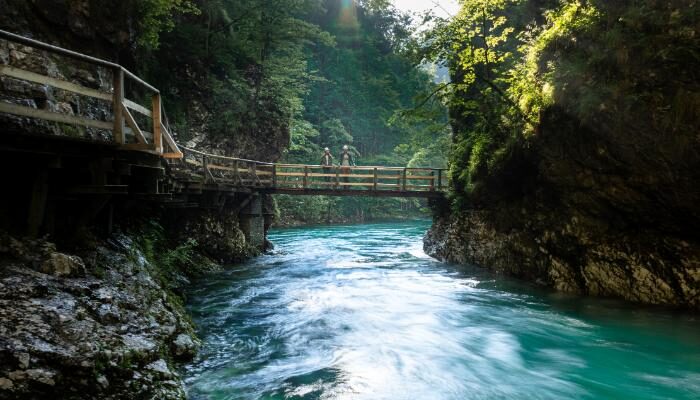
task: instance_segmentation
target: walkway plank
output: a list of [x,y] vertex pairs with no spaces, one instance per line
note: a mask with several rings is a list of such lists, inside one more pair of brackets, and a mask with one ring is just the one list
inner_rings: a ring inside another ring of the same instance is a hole
[[0,65],[0,74],[14,78],[40,84],[52,86],[56,88],[68,91],[82,95],[99,99],[111,102],[113,97],[112,93],[104,92],[90,88],[85,87],[71,82],[61,80],[10,66],[6,65]]
[[99,121],[71,115],[58,113],[19,105],[2,102],[0,102],[0,112],[33,118],[36,118],[50,121],[82,126],[97,128],[97,129],[112,130],[113,126],[112,122]]

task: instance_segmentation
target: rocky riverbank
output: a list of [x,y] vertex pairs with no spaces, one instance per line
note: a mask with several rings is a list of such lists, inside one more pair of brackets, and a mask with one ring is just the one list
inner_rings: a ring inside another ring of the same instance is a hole
[[[197,352],[198,344],[193,325],[182,305],[183,300],[179,293],[192,277],[222,268],[203,255],[207,248],[192,240],[176,244],[163,237],[163,229],[155,224],[129,234],[117,234],[103,240],[86,241],[84,247],[67,254],[57,250],[54,244],[42,239],[19,239],[4,233],[0,238],[0,399],[42,399],[48,396],[58,399],[183,399],[187,396],[176,368],[178,363],[192,359]],[[247,245],[243,234],[239,231],[223,234],[213,250],[217,256],[225,248],[238,253],[228,253],[227,259],[242,259],[255,254],[256,250]],[[205,220],[192,226],[207,225]]]
[[[426,250],[441,259],[476,264],[568,292],[601,296],[613,296],[644,303],[700,309],[700,140],[700,89],[697,68],[688,54],[697,55],[699,21],[693,1],[665,2],[534,2],[503,3],[501,11],[515,33],[496,46],[478,47],[467,36],[456,40],[448,49],[464,49],[452,64],[451,75],[454,82],[466,84],[450,98],[450,113],[454,144],[450,177],[453,188],[451,210],[442,211],[426,240]],[[463,60],[480,51],[507,54],[520,45],[514,67],[510,60],[494,67],[478,63],[464,67]],[[489,84],[471,76],[482,67],[495,74]]]
[[[499,273],[524,279],[561,291],[585,295],[617,297],[637,302],[700,310],[700,255],[697,244],[669,236],[661,237],[651,232],[627,232],[605,233],[602,229],[596,230],[580,217],[561,218],[550,211],[529,213],[523,209],[520,216],[511,215],[503,209],[496,211],[466,211],[458,215],[438,217],[424,240],[426,253],[443,261],[484,266]],[[509,218],[511,223],[495,222]],[[517,221],[526,221],[520,226]]]

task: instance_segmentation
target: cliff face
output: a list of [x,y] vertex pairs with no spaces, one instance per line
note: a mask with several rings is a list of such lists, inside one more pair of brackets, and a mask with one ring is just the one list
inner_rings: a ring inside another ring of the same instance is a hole
[[[550,35],[556,39],[541,46],[533,76],[546,82],[552,96],[541,111],[536,129],[532,136],[515,141],[500,162],[473,182],[479,189],[464,195],[463,209],[440,216],[426,238],[426,250],[440,259],[477,264],[568,292],[604,296],[613,296],[641,302],[700,309],[700,137],[696,126],[700,118],[700,78],[688,58],[697,52],[698,21],[692,8],[679,8],[684,1],[672,3],[642,2],[637,6],[594,1],[597,11],[590,25]],[[456,117],[455,129],[469,129],[468,123]]]
[[[700,140],[672,134],[657,136],[648,129],[610,130],[592,131],[573,123],[564,110],[556,109],[544,116],[543,129],[521,161],[503,169],[502,175],[492,175],[484,193],[492,202],[476,199],[472,210],[440,216],[426,238],[426,248],[431,255],[448,261],[483,265],[502,273],[537,282],[563,291],[600,296],[613,296],[635,301],[700,309],[700,241],[698,237],[700,204]],[[518,176],[522,180],[504,186],[503,182],[512,182],[512,175]]]
[[[197,340],[193,335],[193,328],[176,297],[156,278],[157,268],[148,261],[129,237],[119,236],[77,256],[57,252],[52,244],[41,240],[20,240],[4,235],[0,244],[0,311],[2,322],[0,326],[0,399],[37,399],[49,396],[62,399],[79,398],[127,399],[138,398],[185,399],[183,387],[172,361],[191,358],[197,350]],[[185,278],[179,273],[175,273],[171,283]]]
[[[441,260],[485,266],[499,273],[524,279],[562,291],[585,295],[617,297],[639,302],[700,309],[700,255],[697,242],[664,235],[656,231],[613,231],[605,226],[607,221],[599,221],[601,227],[595,229],[580,219],[580,214],[551,209],[532,210],[502,209],[496,210],[477,210],[438,218],[424,240],[427,253]],[[523,222],[524,226],[514,227],[499,226],[495,221],[501,218],[512,218],[516,223]]]
[[117,2],[98,0],[0,0],[0,7],[4,11],[0,17],[0,27],[11,32],[56,44],[80,52],[94,56],[128,64],[133,60],[132,52],[137,33],[133,18],[130,14],[130,2]]
[[[134,33],[129,31],[129,18],[117,3],[98,1],[0,0],[0,29],[6,30],[97,57],[118,61],[121,55],[128,54],[129,43]],[[99,90],[109,91],[112,85],[112,72],[104,69],[3,40],[0,40],[0,64],[6,65]],[[111,106],[106,102],[43,85],[12,78],[2,75],[0,79],[0,101],[12,103],[69,115],[76,115],[98,120],[109,120],[112,116]],[[107,132],[89,128],[64,125],[2,114],[0,120],[6,133],[27,133],[84,138],[95,140],[109,140],[111,135]],[[93,24],[92,19],[100,20]]]
[[60,248],[45,239],[20,238],[0,231],[0,399],[43,399],[50,395],[57,399],[185,399],[184,386],[177,370],[181,362],[191,361],[199,348],[192,323],[183,306],[182,290],[192,278],[223,269],[217,262],[235,262],[254,256],[262,249],[239,229],[239,215],[226,210],[172,210],[166,212],[150,209],[121,216],[122,232],[102,238],[84,232],[82,238],[71,238],[72,246]]

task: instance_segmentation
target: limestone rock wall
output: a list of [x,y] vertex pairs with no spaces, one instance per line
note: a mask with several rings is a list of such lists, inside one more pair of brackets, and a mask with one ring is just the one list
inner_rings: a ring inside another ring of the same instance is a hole
[[58,252],[52,244],[40,239],[21,240],[4,235],[0,239],[0,399],[181,399],[185,398],[184,387],[175,368],[175,361],[193,358],[198,346],[190,320],[186,316],[179,299],[162,285],[155,269],[127,236],[117,236],[80,255],[69,255]]
[[[43,85],[0,75],[0,101],[57,113],[100,121],[107,121],[113,118],[111,103]],[[67,81],[104,92],[110,92],[112,84],[112,72],[105,69],[55,56],[34,48],[0,40],[0,65],[5,65],[51,77],[58,80]],[[0,120],[5,134],[14,133],[61,136],[107,142],[113,139],[110,131],[58,123],[0,113]]]
[[166,219],[166,229],[180,241],[191,239],[196,240],[199,250],[218,262],[225,264],[240,261],[260,253],[263,249],[261,245],[256,245],[257,241],[251,241],[245,231],[245,226],[242,226],[238,212],[235,208],[218,210],[212,209],[195,209],[179,212]]
[[425,239],[425,249],[428,254],[445,261],[485,266],[499,273],[524,279],[562,291],[586,295],[618,297],[632,301],[700,310],[700,244],[669,236],[659,236],[657,232],[625,232],[612,235],[590,229],[575,217],[558,221],[553,213],[529,214],[523,217],[530,221],[524,227],[503,229],[496,224],[493,212],[480,210],[438,218]]

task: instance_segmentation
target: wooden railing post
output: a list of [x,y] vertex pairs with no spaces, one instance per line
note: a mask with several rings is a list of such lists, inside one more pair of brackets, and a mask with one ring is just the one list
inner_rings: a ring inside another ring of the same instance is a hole
[[277,164],[273,164],[272,169],[272,187],[275,188],[277,187]]
[[124,88],[124,74],[122,68],[113,69],[113,102],[114,124],[113,133],[114,141],[118,144],[126,144],[125,135],[123,112]]
[[442,189],[442,169],[439,169],[438,172],[438,190],[441,191]]
[[340,167],[338,166],[336,166],[336,183],[335,187],[338,188],[340,185]]
[[406,187],[407,173],[407,169],[405,168],[403,169],[402,182],[402,190],[405,191],[406,191]]
[[308,176],[309,170],[308,166],[304,166],[304,171],[303,186],[305,190],[308,186]]
[[378,169],[376,168],[374,168],[373,189],[375,191],[376,191],[378,187]]
[[435,191],[435,170],[433,170],[431,171],[431,175],[432,179],[430,181],[430,192]]
[[255,180],[255,185],[258,186],[262,186],[262,183],[260,178],[257,172],[257,164],[255,163],[251,163],[249,170],[252,171],[252,175],[254,176]]
[[158,92],[152,96],[152,106],[153,132],[153,142],[155,147],[155,151],[159,154],[163,154],[163,143],[161,127],[162,123],[161,110],[161,96]]

